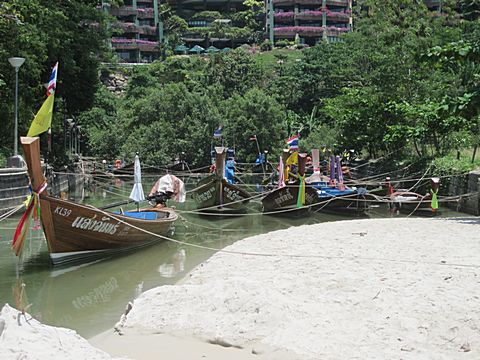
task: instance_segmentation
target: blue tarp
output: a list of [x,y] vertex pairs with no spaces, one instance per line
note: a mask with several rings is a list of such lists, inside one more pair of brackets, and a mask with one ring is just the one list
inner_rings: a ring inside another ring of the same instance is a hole
[[134,218],[146,220],[157,220],[157,213],[149,211],[143,212],[126,212],[122,213],[118,211],[113,213],[118,214],[122,214],[122,215]]
[[226,163],[225,172],[225,176],[228,182],[228,183],[233,184],[235,183],[234,177],[234,173],[235,165],[233,160],[228,160]]

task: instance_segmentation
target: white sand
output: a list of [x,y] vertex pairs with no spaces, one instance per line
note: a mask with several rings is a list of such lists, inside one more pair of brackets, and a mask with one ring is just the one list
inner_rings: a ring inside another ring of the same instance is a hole
[[[259,256],[218,253],[195,270],[182,284],[156,288],[141,294],[123,323],[124,336],[112,335],[94,343],[117,354],[128,353],[131,343],[128,339],[143,334],[143,347],[161,347],[161,338],[150,334],[164,334],[193,337],[209,342],[241,347],[245,353],[261,353],[255,358],[326,359],[480,359],[480,223],[478,218],[452,219],[408,219],[355,220],[298,227],[245,239],[230,246],[227,250],[285,255],[281,256]],[[213,358],[208,356],[197,357],[184,346],[177,349],[179,358]],[[155,358],[137,353],[133,355],[139,359]],[[271,349],[289,352],[281,355]],[[166,359],[178,358],[171,354]]]
[[[277,256],[261,256],[218,253],[196,269],[180,284],[155,288],[142,294],[119,326],[122,336],[110,332],[91,339],[91,343],[115,356],[124,355],[134,359],[384,359],[480,359],[480,218],[448,219],[415,219],[411,218],[344,221],[292,228],[244,239],[226,249],[230,251],[270,254]],[[20,340],[30,354],[43,354],[47,346],[66,353],[60,357],[54,356],[25,357],[47,359],[103,359],[105,355],[83,345],[77,334],[59,345],[58,336],[50,333],[53,339],[35,338],[36,334],[25,326],[15,328],[10,321],[0,337],[0,360]],[[76,349],[77,355],[67,356],[68,349]],[[77,357],[84,351],[87,356]]]
[[32,318],[29,314],[21,315],[18,311],[7,304],[2,309],[0,313],[0,359],[5,360],[28,360],[64,359],[68,360],[79,359],[104,360],[113,359],[110,355],[93,347],[73,330],[45,325]]

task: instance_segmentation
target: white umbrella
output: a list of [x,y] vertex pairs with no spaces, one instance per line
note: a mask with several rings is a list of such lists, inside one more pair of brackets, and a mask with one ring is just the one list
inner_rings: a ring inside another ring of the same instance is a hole
[[129,198],[138,203],[145,200],[145,198],[141,181],[141,169],[139,157],[138,155],[135,156],[134,167],[134,185],[130,195]]

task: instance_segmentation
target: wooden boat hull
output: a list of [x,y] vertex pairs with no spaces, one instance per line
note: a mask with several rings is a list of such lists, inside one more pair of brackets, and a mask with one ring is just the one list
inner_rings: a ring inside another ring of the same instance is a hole
[[148,245],[162,240],[155,235],[165,236],[169,234],[177,217],[174,211],[168,208],[158,209],[149,209],[145,211],[155,213],[156,220],[146,220],[99,210],[99,209],[47,196],[41,196],[40,200],[42,221],[50,254],[51,259],[54,264],[64,263],[68,261],[90,258],[102,254],[128,250]]
[[[411,193],[407,193],[410,195],[399,193],[400,194],[395,194],[390,197],[391,201],[389,205],[391,211],[397,211],[404,214],[411,215],[409,214],[420,216],[435,216],[439,214],[439,211],[431,208],[431,197],[425,197],[419,194]],[[408,195],[411,199],[406,198]]]
[[212,175],[198,182],[197,188],[192,195],[198,209],[203,212],[214,213],[220,213],[229,214],[242,213],[246,212],[248,203],[251,196],[248,192],[235,185],[229,183],[224,179],[219,179],[216,175]]
[[317,200],[317,193],[315,189],[306,185],[305,194],[305,202],[304,207],[297,209],[297,202],[298,197],[299,185],[287,185],[285,186],[274,190],[268,194],[262,199],[263,211],[264,213],[281,211],[290,212],[289,210],[298,209],[296,210],[308,210],[310,206],[314,204]]

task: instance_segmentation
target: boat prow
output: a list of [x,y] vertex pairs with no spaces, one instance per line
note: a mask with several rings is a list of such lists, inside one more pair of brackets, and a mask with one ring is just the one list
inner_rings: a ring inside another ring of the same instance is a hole
[[[80,204],[70,201],[50,196],[45,191],[37,195],[39,200],[41,219],[51,259],[54,264],[60,264],[72,261],[89,260],[95,257],[122,251],[127,251],[163,240],[171,232],[173,224],[177,219],[177,215],[172,209],[167,207],[147,209],[122,213],[109,212],[89,205]],[[40,165],[40,151],[38,138],[22,138],[21,138],[33,190],[40,188],[45,182]]]

